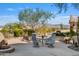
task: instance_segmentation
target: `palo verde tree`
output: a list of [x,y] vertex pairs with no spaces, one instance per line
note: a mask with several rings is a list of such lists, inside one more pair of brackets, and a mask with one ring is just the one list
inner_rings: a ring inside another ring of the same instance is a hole
[[38,23],[39,23],[41,19],[42,21],[41,22],[43,23],[52,16],[52,13],[47,11],[45,11],[41,9],[37,8],[36,9],[32,9],[28,8],[30,9],[25,9],[20,12],[18,18],[19,18],[19,22],[20,21],[23,23],[30,24],[31,25],[33,30],[36,28],[34,28],[37,24]]
[[57,14],[59,14],[63,12],[63,11],[66,12],[69,8],[70,7],[74,7],[74,8],[79,10],[79,3],[55,3],[51,5],[54,6],[58,9]]

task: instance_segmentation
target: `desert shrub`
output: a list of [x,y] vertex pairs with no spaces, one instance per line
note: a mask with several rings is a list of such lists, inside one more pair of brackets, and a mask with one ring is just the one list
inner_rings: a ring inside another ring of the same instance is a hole
[[27,34],[29,36],[31,36],[34,31],[35,30],[29,29],[27,31],[27,27],[26,29],[23,29],[23,25],[15,23],[11,24],[5,25],[1,31],[2,32],[4,36],[8,37],[9,35],[15,37],[19,37],[23,36]]
[[76,32],[72,31],[73,32],[56,32],[56,35],[59,36],[72,36],[76,35]]
[[10,29],[4,28],[0,31],[3,33],[6,33],[10,31],[8,30]]
[[70,34],[70,32],[64,32],[62,33],[66,36],[69,36]]
[[28,35],[29,36],[31,36],[33,32],[34,34],[35,31],[31,29],[29,29],[28,31],[27,29]]
[[12,36],[17,37],[22,36],[24,32],[21,24],[16,23],[12,23],[10,24],[6,24],[1,31],[4,35],[5,36],[7,37]]
[[16,28],[15,30],[14,28],[14,37],[18,37],[23,36],[24,32],[22,29],[20,29]]
[[8,36],[9,32],[9,29],[8,28],[4,28],[0,31],[3,33],[4,37],[9,37],[9,34]]
[[70,28],[70,37],[74,36],[75,34],[76,36],[76,32],[72,29],[74,28]]
[[56,34],[56,36],[65,36],[65,34],[63,32],[59,31],[57,31]]

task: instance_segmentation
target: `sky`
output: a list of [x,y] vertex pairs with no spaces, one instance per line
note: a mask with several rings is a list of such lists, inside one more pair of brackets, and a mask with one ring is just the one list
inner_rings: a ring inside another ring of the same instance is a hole
[[[55,6],[51,6],[53,5],[49,3],[0,3],[0,25],[2,25],[2,26],[8,23],[20,22],[19,21],[18,16],[20,11],[22,11],[24,9],[31,8],[36,9],[34,8],[38,8],[48,11],[50,11],[55,14],[58,10]],[[70,15],[75,15],[79,16],[79,10],[76,9],[71,6],[69,7],[68,8],[67,12],[64,13],[63,11],[62,13],[57,15],[53,20],[53,18],[49,21],[47,22],[50,24],[62,24],[60,23],[67,25],[69,24]]]

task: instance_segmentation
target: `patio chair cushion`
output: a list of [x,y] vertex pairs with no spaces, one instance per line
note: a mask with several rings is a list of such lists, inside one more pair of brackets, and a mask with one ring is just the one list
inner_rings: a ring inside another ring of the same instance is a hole
[[45,44],[48,44],[46,45],[51,44],[55,44],[55,39],[51,37],[47,39]]

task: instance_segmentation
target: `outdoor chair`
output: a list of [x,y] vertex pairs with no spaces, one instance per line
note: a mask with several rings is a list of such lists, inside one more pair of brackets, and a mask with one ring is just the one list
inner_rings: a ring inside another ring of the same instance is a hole
[[33,47],[39,47],[39,44],[36,37],[36,33],[32,33],[32,35]]
[[54,47],[55,41],[55,34],[53,33],[51,37],[47,39],[46,40],[45,44],[49,46],[47,47]]

